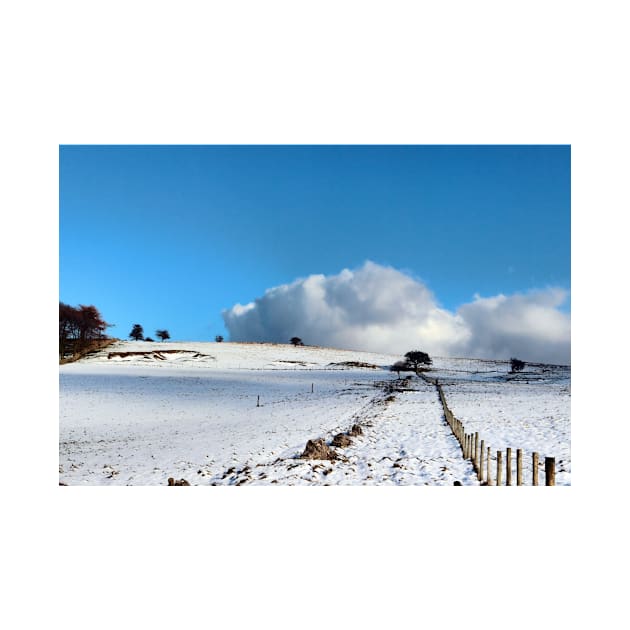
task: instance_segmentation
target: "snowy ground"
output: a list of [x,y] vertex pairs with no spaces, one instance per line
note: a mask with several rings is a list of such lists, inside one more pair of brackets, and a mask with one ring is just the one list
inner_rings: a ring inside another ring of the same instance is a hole
[[[452,485],[456,479],[466,486],[479,483],[445,422],[435,387],[414,376],[403,383],[387,367],[401,357],[361,352],[270,344],[120,342],[77,363],[60,366],[60,481],[69,485],[165,485],[168,478],[185,479],[192,485],[282,484],[287,485]],[[557,483],[570,484],[570,373],[561,370],[543,374],[540,367],[527,383],[523,377],[510,381],[507,363],[436,358],[431,376],[441,379],[451,410],[472,430],[479,430],[494,448],[534,449],[562,460],[563,471],[558,473]],[[336,461],[298,459],[309,439],[325,438],[327,442],[356,423],[362,431],[347,447],[334,449],[338,456]],[[376,368],[343,366],[348,360],[369,363]]]
[[532,463],[531,454],[535,452],[539,455],[539,483],[544,483],[544,458],[548,456],[556,459],[556,485],[571,485],[571,475],[570,378],[570,369],[559,366],[527,366],[525,371],[514,375],[508,374],[506,364],[488,362],[473,364],[444,360],[441,368],[431,372],[431,377],[439,379],[451,410],[457,418],[463,422],[468,433],[478,432],[486,447],[490,446],[493,458],[492,471],[496,466],[496,451],[511,448],[513,476],[515,480],[516,462],[516,449],[523,449],[523,477],[525,485],[530,485],[532,477]]

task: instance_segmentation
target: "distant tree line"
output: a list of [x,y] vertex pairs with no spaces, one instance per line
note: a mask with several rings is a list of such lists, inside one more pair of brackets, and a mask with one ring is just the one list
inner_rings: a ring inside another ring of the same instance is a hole
[[104,331],[111,325],[106,322],[96,307],[92,305],[80,305],[76,308],[60,301],[59,306],[59,353],[61,359],[70,354],[80,354],[91,347],[95,341],[107,339]]

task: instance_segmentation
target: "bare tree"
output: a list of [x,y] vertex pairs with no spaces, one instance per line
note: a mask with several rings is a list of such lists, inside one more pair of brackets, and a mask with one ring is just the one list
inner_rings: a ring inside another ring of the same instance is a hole
[[105,322],[97,308],[92,305],[81,305],[77,308],[64,303],[60,301],[59,306],[59,345],[60,359],[70,352],[74,354],[82,352],[96,340],[105,338],[104,331],[112,325]]
[[78,339],[80,327],[80,323],[78,310],[67,304],[60,302],[59,305],[59,348],[60,358],[62,358],[68,353],[74,350],[74,340]]

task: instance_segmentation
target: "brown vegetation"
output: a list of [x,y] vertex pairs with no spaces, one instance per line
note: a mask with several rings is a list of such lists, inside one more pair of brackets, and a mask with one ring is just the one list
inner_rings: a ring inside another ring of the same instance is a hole
[[355,361],[344,361],[346,362],[331,363],[327,364],[330,366],[353,367],[365,368],[374,369],[378,369],[378,366],[373,364],[363,362]]
[[275,362],[280,363],[295,364],[303,366],[305,366],[308,364],[307,363],[302,361],[284,360],[278,360]]
[[159,355],[178,353],[187,353],[192,354],[194,358],[206,357],[215,358],[210,355],[206,355],[193,350],[183,350],[173,349],[165,350],[159,349],[161,350],[149,351],[121,351],[108,353],[108,359],[115,357],[125,358],[131,356],[143,356],[147,358],[156,358],[161,360],[165,360],[165,358]]
[[95,340],[88,343],[71,356],[66,356],[65,358],[61,358],[59,362],[62,365],[73,362],[98,351],[114,343],[118,339],[103,339],[101,340]]
[[352,444],[352,440],[348,435],[343,433],[339,433],[332,439],[331,445],[337,447],[342,448],[346,448]]
[[59,306],[59,353],[60,361],[75,355],[82,356],[93,349],[94,342],[101,342],[108,339],[103,333],[111,325],[106,323],[95,306],[80,305],[76,308],[60,301]]
[[333,460],[337,459],[336,453],[327,446],[323,438],[320,438],[308,441],[304,451],[300,457],[300,459]]
[[183,479],[175,480],[175,479],[171,477],[172,478],[168,478],[168,486],[190,486],[190,484],[187,480]]

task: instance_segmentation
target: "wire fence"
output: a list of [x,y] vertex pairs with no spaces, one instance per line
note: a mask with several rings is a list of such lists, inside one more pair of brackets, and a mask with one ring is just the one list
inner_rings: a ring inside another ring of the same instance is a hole
[[467,432],[465,425],[454,415],[448,406],[443,390],[437,379],[431,379],[421,374],[425,381],[436,386],[443,408],[446,421],[462,449],[463,458],[470,460],[481,485],[494,485],[501,486],[542,485],[555,486],[555,457],[547,457],[541,458],[537,452],[530,453],[525,457],[523,449],[516,449],[508,448],[494,451],[486,440],[477,432]]

